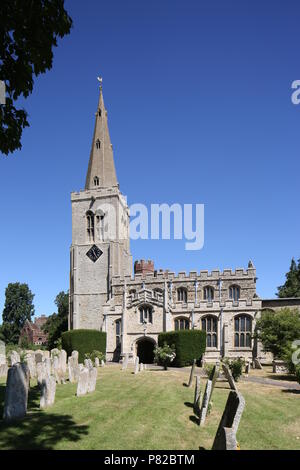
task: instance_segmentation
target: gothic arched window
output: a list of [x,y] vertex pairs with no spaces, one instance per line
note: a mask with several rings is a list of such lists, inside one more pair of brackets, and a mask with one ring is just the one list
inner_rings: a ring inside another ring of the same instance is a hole
[[92,211],[88,211],[86,214],[87,230],[87,237],[89,242],[93,242],[94,240],[94,215]]
[[153,323],[153,310],[151,306],[147,305],[144,305],[139,308],[140,318],[140,323],[145,323],[143,322],[149,323]]
[[234,318],[234,346],[237,347],[244,347],[251,348],[252,325],[252,319],[249,315],[243,314],[244,315],[239,315]]
[[206,286],[205,288],[204,286],[204,292],[203,290],[204,296],[204,300],[208,300],[206,301],[211,302],[214,298],[214,288],[210,286]]
[[99,186],[99,178],[100,177],[96,176],[94,178],[94,186]]
[[188,330],[190,327],[190,323],[188,319],[183,317],[177,317],[174,322],[176,331],[181,330]]
[[237,302],[239,300],[240,296],[240,287],[236,285],[231,285],[229,289],[229,298],[234,301]]
[[201,322],[202,330],[206,331],[206,346],[209,347],[217,347],[217,318],[213,316],[210,315],[203,318],[202,318]]
[[181,287],[177,289],[177,300],[179,301],[183,301],[181,302],[187,303],[187,289],[182,287]]
[[116,338],[116,345],[120,344],[121,340],[121,319],[117,320],[116,320],[115,324]]

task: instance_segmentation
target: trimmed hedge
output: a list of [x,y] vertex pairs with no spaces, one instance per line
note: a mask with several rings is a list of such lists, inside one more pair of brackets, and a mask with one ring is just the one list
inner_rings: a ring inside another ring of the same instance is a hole
[[85,353],[91,353],[95,350],[102,352],[105,356],[106,350],[106,333],[97,330],[81,329],[71,330],[63,333],[61,337],[62,339],[62,347],[66,352],[69,357],[74,349],[79,352],[79,362],[83,362],[85,358]]
[[158,345],[162,347],[165,342],[170,346],[175,345],[176,357],[170,366],[183,367],[192,364],[195,358],[199,363],[205,351],[206,347],[206,332],[202,330],[181,330],[179,331],[175,331],[160,333],[158,337]]

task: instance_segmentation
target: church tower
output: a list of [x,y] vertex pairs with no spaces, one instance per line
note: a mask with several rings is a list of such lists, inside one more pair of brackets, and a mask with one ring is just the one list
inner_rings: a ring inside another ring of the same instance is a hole
[[70,292],[69,329],[77,329],[81,328],[101,330],[103,321],[103,306],[111,298],[111,278],[116,275],[123,276],[132,274],[132,258],[130,253],[129,234],[129,211],[125,197],[120,192],[115,169],[112,146],[110,138],[107,120],[107,112],[104,103],[101,84],[98,106],[95,118],[95,125],[85,186],[83,191],[71,193],[72,215],[72,243],[70,253]]

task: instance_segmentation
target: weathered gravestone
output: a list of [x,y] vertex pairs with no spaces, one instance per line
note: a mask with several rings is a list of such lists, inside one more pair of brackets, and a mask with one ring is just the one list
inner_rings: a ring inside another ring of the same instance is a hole
[[199,416],[199,425],[202,426],[205,424],[206,416],[208,411],[210,400],[212,388],[212,381],[208,379],[207,381],[205,390],[202,402],[202,404]]
[[137,356],[135,360],[135,367],[134,374],[137,374],[139,371],[139,357]]
[[20,363],[20,357],[19,353],[13,350],[14,351],[11,351],[9,355],[10,365],[12,366],[18,363]]
[[3,419],[7,421],[23,418],[26,415],[28,399],[29,382],[30,378],[29,370],[28,366],[24,363],[18,363],[9,368],[8,373],[6,387],[4,408]]
[[41,385],[44,379],[48,376],[47,371],[46,362],[44,361],[36,364],[36,368],[37,380],[39,386],[41,387]]
[[52,368],[51,361],[50,357],[45,357],[44,361],[43,361],[45,364],[47,375],[51,376]]
[[103,360],[101,360],[101,367],[104,367],[105,365],[105,361]]
[[237,387],[230,370],[227,366],[228,365],[222,364],[222,368],[225,376],[229,384],[231,389],[236,391],[237,393],[238,391]]
[[261,364],[258,358],[255,358],[254,361],[254,365],[256,369],[263,369]]
[[68,365],[69,377],[69,381],[72,383],[76,383],[78,382],[80,369],[78,363],[78,355],[79,355],[78,351],[73,351],[71,356],[68,359]]
[[6,357],[6,347],[4,341],[0,340],[0,367],[1,365],[5,365],[7,364]]
[[240,393],[234,391],[230,391],[225,407],[214,441],[213,445],[212,450],[237,450],[238,446],[236,436],[239,424],[245,405],[245,401],[243,397]]
[[0,364],[0,377],[6,377],[8,371],[8,367],[7,364]]
[[87,394],[88,393],[89,383],[89,370],[85,367],[84,367],[80,370],[77,388],[77,396],[82,396]]
[[55,379],[58,384],[60,384],[65,383],[65,377],[61,369],[61,365],[60,358],[59,356],[54,355],[52,361],[52,368]]
[[193,363],[191,367],[191,369],[188,385],[186,386],[191,387],[192,385],[193,379],[195,371],[196,363],[196,358],[195,360],[194,358]]
[[247,362],[245,365],[245,375],[248,376],[250,369],[250,362]]
[[97,357],[95,357],[95,362],[94,360],[95,366],[96,367],[98,368],[100,365],[99,358]]
[[200,399],[201,395],[200,384],[200,377],[198,374],[196,377],[195,387],[194,398],[194,402],[193,407],[195,414],[199,415],[200,411]]
[[25,356],[25,360],[28,366],[31,378],[36,378],[36,367],[35,356],[33,351],[27,351]]
[[139,370],[142,371],[144,370],[144,365],[145,364],[141,363],[140,364]]
[[213,368],[208,379],[212,381],[212,392],[214,388],[217,380],[219,376],[219,363],[216,363],[216,364]]
[[89,368],[89,372],[88,389],[88,393],[94,392],[96,387],[97,373],[97,368],[92,366],[93,367]]
[[67,369],[67,355],[66,351],[62,349],[60,352],[59,361],[60,359],[60,367],[61,373],[63,377],[64,378],[65,378]]
[[273,364],[273,373],[280,374],[284,374],[289,372],[287,365],[287,364],[285,361],[276,359],[275,361],[274,359],[272,366]]
[[36,364],[42,362],[43,360],[43,352],[41,351],[36,351],[35,354],[35,360]]
[[89,369],[94,367],[93,366],[91,359],[85,359],[84,362],[84,366]]
[[123,359],[122,366],[122,370],[126,370],[128,366],[128,354],[125,354],[124,358]]
[[56,381],[55,377],[47,375],[42,379],[42,381],[40,384],[41,395],[40,402],[40,408],[45,408],[54,404],[55,399],[56,387]]

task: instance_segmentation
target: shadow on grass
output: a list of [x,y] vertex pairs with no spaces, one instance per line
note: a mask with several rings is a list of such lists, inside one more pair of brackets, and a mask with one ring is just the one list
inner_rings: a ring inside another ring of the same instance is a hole
[[190,402],[184,402],[184,405],[190,408],[194,408],[194,404]]
[[190,421],[191,421],[198,426],[199,426],[199,418],[193,415],[192,415],[189,417]]
[[89,426],[76,424],[71,416],[39,411],[39,401],[40,395],[38,385],[30,389],[28,400],[28,412],[24,419],[8,423],[2,420],[4,404],[5,390],[5,386],[1,384],[0,387],[0,449],[22,450],[33,449],[50,450],[54,448],[57,443],[63,440],[75,442],[79,441],[83,436],[88,434],[88,430]]
[[298,394],[300,395],[300,389],[283,389],[282,391],[283,393]]
[[274,374],[272,375],[268,375],[267,378],[280,381],[290,381],[294,382],[296,381],[296,377],[290,374]]

